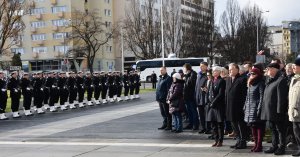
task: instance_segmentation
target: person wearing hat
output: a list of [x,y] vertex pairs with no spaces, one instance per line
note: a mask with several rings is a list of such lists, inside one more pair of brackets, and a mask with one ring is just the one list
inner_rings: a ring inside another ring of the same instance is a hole
[[248,86],[247,95],[244,108],[244,115],[245,113],[244,121],[251,127],[252,135],[254,142],[254,147],[252,147],[251,151],[254,152],[261,152],[262,150],[262,144],[265,127],[265,122],[260,119],[261,109],[263,104],[263,100],[265,87],[265,83],[264,81],[262,72],[258,69],[254,68],[249,72],[250,76],[247,85]]
[[120,71],[117,71],[115,77],[116,88],[117,96],[117,102],[123,101],[122,100],[121,95],[123,86],[122,81],[121,75]]
[[78,97],[79,107],[81,108],[85,107],[83,103],[85,90],[84,80],[83,76],[83,72],[80,71],[77,73],[76,82],[78,93]]
[[293,70],[295,74],[291,81],[289,91],[289,105],[288,110],[289,122],[290,120],[293,124],[293,129],[295,138],[297,143],[297,147],[298,147],[297,151],[292,154],[292,156],[300,156],[300,58],[297,58],[293,67]]
[[174,127],[175,129],[171,132],[180,133],[183,131],[182,117],[181,113],[182,113],[184,106],[183,97],[183,93],[184,81],[179,73],[174,73],[172,77],[173,78],[173,82],[169,90],[168,91],[167,100],[166,98],[168,105],[169,103],[169,111],[171,115],[172,113],[174,120]]
[[25,116],[29,116],[33,115],[30,110],[32,99],[33,89],[31,83],[31,81],[29,79],[29,75],[28,73],[24,73],[22,79],[21,78],[21,83],[20,85],[22,90],[23,100],[23,104],[24,112]]
[[70,109],[76,109],[75,102],[75,101],[77,97],[77,90],[76,81],[75,74],[74,72],[70,72],[69,75],[67,82],[67,84],[69,92],[69,101]]
[[40,114],[41,114],[45,113],[42,108],[43,107],[44,95],[45,97],[44,92],[43,84],[44,86],[43,80],[43,76],[42,72],[38,72],[36,76],[35,82],[33,84],[33,90],[34,104],[37,108],[37,113]]
[[114,98],[115,88],[114,76],[113,73],[109,73],[108,76],[107,81],[108,91],[109,89],[108,94],[109,98],[109,102],[112,102],[110,103],[114,102]]
[[135,70],[134,78],[135,82],[134,80],[135,91],[135,95],[134,98],[138,98],[136,99],[140,98],[139,93],[141,84],[140,81],[140,76],[137,70]]
[[87,90],[87,103],[85,103],[89,106],[92,106],[93,104],[91,101],[93,94],[94,87],[91,74],[92,73],[88,72],[86,74],[85,83],[84,83]]
[[125,70],[123,76],[123,80],[124,90],[124,94],[125,98],[124,99],[125,101],[129,100],[128,94],[129,92],[129,78],[127,70]]
[[94,93],[94,98],[92,98],[92,102],[98,105],[100,104],[100,100],[99,100],[101,92],[100,79],[100,77],[98,72],[94,72],[93,75],[94,73],[93,77]]
[[59,104],[60,104],[60,108],[62,111],[67,110],[67,106],[65,105],[67,105],[68,95],[69,95],[68,90],[66,84],[67,80],[66,75],[66,73],[62,71],[61,73],[60,71],[59,77],[57,81],[57,85],[59,90],[59,94],[60,98],[59,96],[60,101]]
[[[50,112],[57,112],[57,110],[55,106],[56,101],[59,96],[59,91],[57,87],[57,81],[55,77],[56,77],[56,73],[54,72],[50,72],[47,77],[45,85],[49,91],[49,100]],[[44,105],[44,108],[47,109],[47,106]]]
[[19,110],[19,106],[21,94],[20,86],[20,82],[18,78],[18,73],[19,72],[15,71],[11,73],[11,77],[7,86],[7,87],[10,91],[11,103],[11,109],[13,113],[13,118],[19,118],[20,116],[18,110]]
[[44,102],[43,100],[44,106],[43,105],[44,110],[50,109],[49,108],[49,104],[50,94],[50,90],[49,86],[46,85],[47,81],[47,80],[52,73],[50,72],[44,72],[43,75],[42,79],[43,83],[43,87],[44,91],[43,89],[44,95]]
[[102,103],[105,104],[107,103],[107,89],[108,91],[107,82],[107,75],[103,70],[100,74],[100,81],[101,91],[101,95]]
[[129,91],[130,95],[130,100],[133,100],[134,98],[133,93],[134,95],[135,85],[134,87],[135,77],[133,71],[130,71],[129,74],[129,85],[130,93]]
[[206,118],[207,122],[211,123],[213,133],[215,140],[214,145],[213,143],[212,147],[222,147],[223,145],[224,131],[225,109],[225,93],[226,83],[224,79],[220,76],[222,69],[222,68],[218,66],[214,66],[212,70],[212,77],[210,77],[209,84],[207,88],[204,88],[204,92],[205,91],[207,96],[206,103],[208,107],[207,112],[207,116]]
[[0,71],[0,120],[4,120],[8,119],[5,114],[5,109],[6,109],[8,94],[7,96],[6,80],[4,79],[4,75],[3,71]]
[[261,111],[261,120],[269,121],[272,134],[272,146],[264,152],[270,154],[281,155],[285,154],[286,138],[286,128],[285,123],[287,118],[288,100],[288,92],[287,79],[283,76],[281,71],[280,73],[280,65],[277,63],[270,63],[267,67],[267,76],[270,78],[266,82],[266,87],[264,91],[264,96],[263,103]]

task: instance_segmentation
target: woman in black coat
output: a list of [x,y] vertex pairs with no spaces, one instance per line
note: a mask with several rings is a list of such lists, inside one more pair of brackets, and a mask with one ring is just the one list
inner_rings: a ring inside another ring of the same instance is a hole
[[224,105],[225,93],[226,84],[225,82],[221,77],[220,75],[221,71],[221,67],[214,67],[213,70],[213,78],[209,81],[211,82],[208,87],[207,91],[208,101],[209,108],[207,114],[207,121],[210,122],[212,127],[213,133],[215,137],[215,143],[211,146],[214,147],[221,147],[223,142],[224,134],[224,129],[225,109],[225,103]]
[[255,144],[253,148],[250,150],[253,152],[261,152],[262,150],[262,143],[265,126],[265,122],[260,119],[261,108],[262,106],[264,94],[265,84],[263,78],[263,76],[260,70],[256,68],[253,68],[250,73],[250,77],[248,80],[248,88],[247,95],[244,108],[244,112],[245,116],[244,119],[247,124],[251,127],[253,139]]
[[170,114],[172,114],[174,118],[174,127],[175,129],[171,131],[177,133],[178,133],[182,132],[183,128],[182,120],[182,116],[181,114],[183,110],[184,105],[183,96],[184,81],[183,81],[181,76],[179,73],[175,73],[172,77],[173,77],[173,82],[168,92],[167,101],[169,105],[170,109],[169,110]]

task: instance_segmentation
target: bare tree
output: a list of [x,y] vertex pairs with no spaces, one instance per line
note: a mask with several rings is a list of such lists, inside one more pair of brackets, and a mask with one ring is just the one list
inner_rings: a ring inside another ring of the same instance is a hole
[[126,13],[126,18],[124,21],[124,38],[126,42],[129,49],[134,53],[137,58],[142,59],[148,59],[160,57],[161,53],[161,28],[160,30],[161,25],[159,15],[159,10],[154,8],[154,0],[148,0],[141,2],[138,0],[132,0],[130,8],[127,8]]
[[182,26],[181,13],[181,9],[179,5],[175,5],[168,8],[169,7],[164,7],[164,13],[163,11],[164,17],[164,29],[165,27],[164,36],[165,36],[164,41],[166,51],[168,54],[173,53],[179,55],[180,52],[182,47],[183,42],[182,41]]
[[25,14],[29,12],[30,7],[29,3],[33,3],[28,1],[22,0],[0,0],[0,55],[1,55],[7,51],[5,50],[7,50],[18,43],[20,39],[20,33],[25,29],[25,25],[22,19],[22,18]]
[[99,13],[98,10],[95,10],[87,12],[83,12],[78,10],[74,10],[72,13],[72,20],[70,26],[72,29],[72,33],[70,38],[75,46],[70,50],[69,54],[74,58],[78,57],[82,57],[87,58],[87,62],[90,72],[93,72],[93,66],[96,55],[97,55],[101,52],[101,48],[108,43],[111,38],[113,38],[113,33],[115,29],[115,28],[111,27],[107,27],[105,23],[103,22],[102,21]]
[[231,60],[229,61],[234,61],[233,59],[237,54],[238,53],[236,49],[236,41],[238,40],[236,35],[238,30],[240,19],[241,10],[237,0],[228,0],[227,3],[226,9],[221,16],[220,21],[220,26],[222,30],[221,30],[224,36],[223,38],[224,46],[224,57],[226,57]]

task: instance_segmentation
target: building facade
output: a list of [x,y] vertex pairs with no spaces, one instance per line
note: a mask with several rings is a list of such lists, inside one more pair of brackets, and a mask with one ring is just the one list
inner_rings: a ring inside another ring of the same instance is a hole
[[[68,58],[66,54],[73,46],[73,42],[68,38],[72,31],[71,27],[68,26],[72,20],[72,11],[76,10],[83,11],[87,11],[97,9],[100,17],[106,24],[112,25],[113,19],[113,0],[32,0],[30,4],[32,8],[28,15],[24,15],[23,20],[26,25],[26,29],[20,35],[18,43],[10,49],[12,53],[20,53],[24,69],[30,71],[69,70],[74,68],[72,58]],[[115,59],[113,42],[112,40],[100,49],[95,58],[94,67],[95,70],[114,70],[115,66]],[[86,63],[84,58],[82,58],[83,62],[82,71],[87,69]]]

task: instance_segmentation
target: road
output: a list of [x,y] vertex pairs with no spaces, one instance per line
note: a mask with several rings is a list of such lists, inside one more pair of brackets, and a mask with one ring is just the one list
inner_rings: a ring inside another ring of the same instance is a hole
[[[226,139],[222,148],[211,148],[212,141],[207,139],[207,135],[200,135],[196,132],[186,131],[180,134],[172,133],[168,131],[156,130],[161,124],[161,118],[158,106],[154,101],[154,92],[141,94],[141,99],[127,102],[116,103],[65,111],[60,111],[56,113],[49,113],[41,115],[35,115],[31,117],[23,117],[19,119],[12,119],[5,121],[0,121],[0,157],[34,157],[38,156],[49,157],[119,157],[164,157],[168,156],[175,157],[181,157],[185,156],[190,157],[204,157],[208,156],[221,157],[227,156],[230,157],[253,156],[253,154],[249,153],[250,149],[244,150],[233,150],[228,147],[235,142],[230,139]],[[268,156],[262,153],[256,153],[255,156]]]

